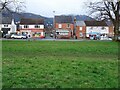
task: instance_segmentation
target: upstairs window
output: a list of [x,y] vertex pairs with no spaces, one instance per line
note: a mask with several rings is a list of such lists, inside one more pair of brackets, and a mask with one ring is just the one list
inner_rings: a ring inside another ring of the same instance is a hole
[[4,24],[4,27],[8,27],[7,23],[5,26]]
[[29,28],[29,26],[28,25],[24,25],[24,28]]
[[67,28],[70,28],[70,24],[67,24]]
[[40,26],[39,25],[35,25],[35,28],[40,28]]
[[79,27],[79,30],[82,31],[82,27]]
[[60,24],[59,23],[58,28],[62,28],[62,24]]

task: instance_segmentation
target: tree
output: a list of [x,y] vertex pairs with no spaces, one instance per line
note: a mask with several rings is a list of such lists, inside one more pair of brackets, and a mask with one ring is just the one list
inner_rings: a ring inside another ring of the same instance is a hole
[[5,9],[11,12],[20,12],[24,9],[22,8],[25,8],[24,1],[20,0],[0,0],[0,12],[3,12],[1,11]]
[[88,4],[89,10],[90,8],[91,15],[94,15],[92,14],[97,15],[98,19],[110,19],[112,22],[114,26],[114,40],[118,40],[118,35],[120,35],[119,27],[120,23],[120,0],[101,0],[103,1],[95,2],[91,2]]

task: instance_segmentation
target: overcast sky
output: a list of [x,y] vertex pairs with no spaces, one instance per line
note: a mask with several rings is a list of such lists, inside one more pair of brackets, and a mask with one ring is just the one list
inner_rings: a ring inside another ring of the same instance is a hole
[[[44,16],[51,17],[53,17],[53,15],[61,15],[66,14],[64,15],[73,14],[77,15],[75,14],[81,15],[86,14],[86,7],[84,3],[85,2],[89,1],[87,0],[26,0],[26,5],[27,9],[26,7],[26,12],[30,12]],[[52,12],[55,11],[55,14]]]

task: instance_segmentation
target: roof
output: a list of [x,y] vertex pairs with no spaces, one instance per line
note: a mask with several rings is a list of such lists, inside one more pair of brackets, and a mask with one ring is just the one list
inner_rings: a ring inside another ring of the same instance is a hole
[[83,21],[76,21],[76,26],[85,26],[85,22]]
[[1,21],[3,22],[0,22],[0,24],[11,24],[12,20],[12,18],[10,17],[1,17],[0,20]]
[[85,21],[86,26],[109,26],[105,23],[107,22],[101,21]]
[[111,20],[109,19],[106,19],[102,21],[105,21],[108,26],[113,26],[113,24]]
[[31,25],[44,24],[44,19],[41,18],[37,19],[24,18],[22,18],[20,22],[20,24],[27,25]]
[[55,23],[73,23],[73,21],[72,16],[55,16]]

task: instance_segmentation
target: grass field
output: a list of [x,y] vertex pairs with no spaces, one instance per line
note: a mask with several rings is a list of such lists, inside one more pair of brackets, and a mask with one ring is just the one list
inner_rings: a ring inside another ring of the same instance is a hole
[[2,51],[3,55],[2,59],[3,69],[3,88],[113,88],[117,88],[118,86],[118,59],[117,61],[118,55],[118,43],[114,42],[89,41],[77,42],[54,41],[3,41],[2,44]]

